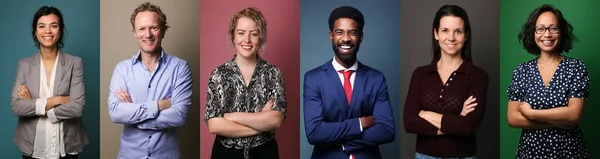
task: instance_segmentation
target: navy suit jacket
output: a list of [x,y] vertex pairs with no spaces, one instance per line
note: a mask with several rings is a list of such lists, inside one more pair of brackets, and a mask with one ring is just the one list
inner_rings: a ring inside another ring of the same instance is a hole
[[[348,159],[350,154],[354,155],[356,159],[380,159],[382,157],[379,151],[379,145],[392,142],[395,137],[395,125],[388,95],[386,80],[382,73],[359,62],[358,67],[355,73],[355,78],[350,105],[348,104],[342,83],[330,60],[323,65],[309,71],[304,75],[304,82],[303,105],[305,129],[308,141],[312,145],[314,145],[312,159]],[[372,127],[366,128],[361,132],[360,128],[359,117],[373,116],[375,123]]]

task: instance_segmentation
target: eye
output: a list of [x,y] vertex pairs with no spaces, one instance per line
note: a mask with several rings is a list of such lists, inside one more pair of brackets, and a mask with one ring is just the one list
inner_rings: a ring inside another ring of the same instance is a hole
[[158,31],[159,28],[154,26],[149,28],[153,31]]
[[251,34],[253,37],[257,37],[258,35],[258,33],[253,33]]
[[444,29],[440,31],[443,33],[447,33],[449,31],[446,29]]
[[53,25],[50,27],[54,28],[58,28],[60,26],[56,25]]
[[237,32],[237,35],[244,35],[244,32]]
[[464,32],[461,30],[456,30],[455,33],[458,34],[462,34]]
[[336,33],[334,34],[338,35],[342,35],[343,33],[343,31],[338,31],[340,30],[334,32]]
[[559,31],[559,28],[557,27],[551,27],[550,30],[551,32],[555,33]]

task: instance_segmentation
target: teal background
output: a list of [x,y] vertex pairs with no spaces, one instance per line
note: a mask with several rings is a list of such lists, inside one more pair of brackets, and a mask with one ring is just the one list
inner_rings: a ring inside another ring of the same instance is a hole
[[600,107],[596,107],[600,103],[600,99],[596,93],[600,90],[600,85],[596,84],[595,80],[600,80],[600,57],[598,53],[598,47],[597,39],[600,20],[596,15],[600,15],[600,1],[594,0],[566,1],[553,0],[549,1],[533,0],[526,1],[518,0],[501,0],[501,7],[500,28],[501,35],[500,45],[501,50],[500,89],[500,132],[501,158],[515,158],[516,150],[520,136],[521,130],[516,128],[509,127],[507,121],[506,108],[508,99],[506,91],[511,82],[512,71],[521,63],[537,57],[528,53],[519,42],[517,37],[518,33],[532,11],[543,4],[552,4],[562,12],[564,17],[574,27],[574,33],[579,40],[573,46],[575,48],[565,55],[569,57],[579,58],[587,65],[591,81],[590,97],[585,105],[583,116],[580,124],[583,130],[585,140],[588,152],[588,158],[600,158],[600,135],[600,129],[593,129],[594,121],[598,121],[594,115],[600,113]]
[[86,104],[83,111],[83,115],[82,119],[89,139],[89,143],[79,155],[79,158],[90,159],[99,158],[99,73],[99,5],[99,0],[64,0],[42,1],[29,0],[11,1],[4,0],[0,2],[0,19],[2,23],[0,26],[1,33],[0,40],[0,71],[2,74],[0,77],[0,101],[3,105],[0,109],[0,124],[2,127],[0,130],[0,158],[21,158],[22,154],[13,142],[17,119],[10,109],[10,95],[12,87],[14,83],[14,78],[19,60],[36,54],[39,50],[34,46],[34,42],[31,35],[31,22],[36,11],[42,6],[47,5],[57,7],[63,15],[66,30],[64,34],[64,44],[63,52],[83,58],[84,68],[84,78],[86,94]]

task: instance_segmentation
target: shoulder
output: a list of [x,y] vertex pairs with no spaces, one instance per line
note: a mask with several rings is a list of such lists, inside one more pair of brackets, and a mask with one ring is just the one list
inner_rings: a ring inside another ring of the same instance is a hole
[[581,60],[577,58],[566,57],[566,55],[564,58],[566,66],[569,68],[577,70],[587,71],[587,67],[585,63]]
[[329,61],[310,70],[305,73],[305,79],[308,78],[318,76],[322,73],[324,73],[324,72],[327,68],[328,63],[330,66],[331,64],[331,60],[329,60]]
[[518,74],[529,73],[529,71],[533,71],[534,70],[536,66],[536,62],[534,61],[537,59],[533,59],[521,63],[513,70],[513,74]]
[[479,79],[485,79],[487,80],[489,78],[487,72],[483,69],[475,65],[473,65],[471,69],[471,74],[472,74],[474,78]]
[[183,67],[188,68],[188,62],[185,60],[178,57],[177,56],[165,53],[164,55],[165,61],[166,59],[169,65],[173,65],[179,67]]
[[64,60],[69,62],[73,62],[77,63],[82,62],[82,59],[80,57],[76,56],[66,53],[62,53]]

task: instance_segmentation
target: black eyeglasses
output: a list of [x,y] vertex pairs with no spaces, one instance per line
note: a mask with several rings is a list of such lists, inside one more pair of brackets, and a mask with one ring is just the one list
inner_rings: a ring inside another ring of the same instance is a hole
[[535,33],[539,34],[543,34],[547,31],[546,30],[550,31],[551,34],[555,34],[559,32],[559,28],[555,26],[547,27],[543,27],[539,26],[535,28]]

